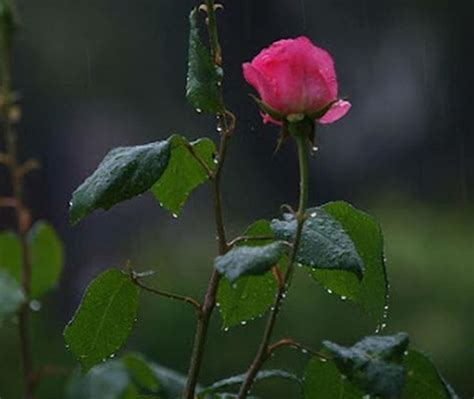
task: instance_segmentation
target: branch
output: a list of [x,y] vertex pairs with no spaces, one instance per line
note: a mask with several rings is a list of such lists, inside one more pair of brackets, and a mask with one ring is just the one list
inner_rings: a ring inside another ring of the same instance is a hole
[[10,208],[15,208],[17,205],[16,199],[11,197],[0,197],[0,209],[1,207]]
[[166,298],[184,302],[192,305],[200,314],[201,308],[201,304],[193,298],[172,293],[162,290],[149,287],[141,283],[135,273],[131,271],[130,275],[131,281],[139,287],[146,291]]
[[246,235],[237,237],[228,243],[229,248],[231,248],[235,246],[240,243],[250,241],[262,241],[271,240],[275,239],[275,237],[271,235],[253,236],[244,236]]
[[271,345],[269,345],[268,350],[269,356],[275,351],[279,349],[284,347],[288,347],[300,350],[304,353],[308,353],[319,358],[323,360],[331,360],[331,358],[322,353],[311,348],[307,346],[297,342],[290,338],[285,338]]

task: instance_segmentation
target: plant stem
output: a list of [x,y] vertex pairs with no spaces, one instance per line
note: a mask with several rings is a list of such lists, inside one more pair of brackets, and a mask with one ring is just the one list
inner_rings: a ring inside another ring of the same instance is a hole
[[[214,269],[211,276],[201,309],[197,323],[192,354],[184,396],[185,399],[194,399],[197,382],[203,359],[204,351],[210,319],[216,303],[216,294],[221,275]],[[214,206],[216,228],[218,243],[218,251],[221,255],[226,253],[228,249],[224,224],[220,184],[221,180],[221,172],[224,165],[227,149],[228,140],[233,131],[227,130],[222,133],[218,158],[218,165],[213,178]]]
[[[31,273],[31,266],[30,257],[27,239],[27,234],[31,225],[31,220],[30,213],[23,200],[23,180],[22,165],[18,162],[17,139],[13,126],[11,118],[12,105],[12,99],[13,95],[11,87],[12,55],[12,31],[5,27],[1,33],[1,65],[2,103],[1,110],[5,139],[7,160],[6,164],[8,168],[11,180],[15,210],[17,222],[17,229],[21,246],[21,283],[27,299],[30,293]],[[26,301],[22,306],[19,312],[19,330],[21,361],[22,365],[25,395],[25,399],[32,399],[35,385],[32,379],[33,371],[33,366],[30,346],[29,325],[29,309],[28,304]]]
[[[221,277],[217,270],[214,269],[211,275],[199,315],[196,328],[193,347],[184,395],[184,399],[194,399],[197,383],[203,360],[204,352],[211,316],[216,304],[216,296],[219,283]],[[220,255],[225,254],[228,250],[222,205],[221,184],[221,176],[226,157],[228,141],[235,128],[235,116],[226,110],[222,115],[217,116],[223,119],[224,130],[221,135],[219,150],[217,158],[218,163],[215,172],[210,176],[213,184],[214,208],[217,238],[218,242],[218,252]],[[216,17],[216,9],[214,0],[205,0],[210,48],[214,63],[220,66],[222,62],[222,56],[218,33]],[[230,117],[230,124],[227,122]]]
[[177,294],[162,290],[149,287],[141,283],[137,277],[132,276],[131,279],[133,283],[142,289],[149,292],[166,298],[184,302],[189,304],[193,306],[197,310],[199,315],[201,308],[200,303],[194,299],[194,298]]
[[296,214],[297,223],[297,227],[289,263],[285,276],[284,283],[279,286],[275,299],[272,310],[266,325],[261,343],[257,351],[257,353],[248,371],[246,378],[241,387],[238,395],[238,399],[244,399],[246,398],[261,367],[271,354],[271,350],[270,342],[276,323],[277,317],[281,308],[282,302],[285,297],[290,285],[296,261],[296,257],[300,242],[304,223],[306,218],[305,211],[307,207],[308,195],[308,180],[309,176],[308,169],[308,153],[306,139],[304,135],[295,135],[298,151],[300,178],[300,187],[299,208]]

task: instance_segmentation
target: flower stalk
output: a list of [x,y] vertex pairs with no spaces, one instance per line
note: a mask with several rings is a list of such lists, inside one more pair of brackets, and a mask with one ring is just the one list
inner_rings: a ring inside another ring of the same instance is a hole
[[274,349],[270,343],[276,324],[278,314],[279,314],[283,301],[290,286],[296,262],[296,257],[301,239],[304,223],[306,219],[306,211],[308,200],[309,182],[308,153],[307,136],[304,134],[295,134],[294,136],[296,141],[298,153],[300,177],[300,183],[299,206],[296,213],[297,227],[290,258],[289,264],[284,277],[284,283],[279,285],[272,309],[265,328],[263,336],[255,357],[248,371],[245,379],[241,387],[238,395],[238,399],[243,399],[247,398],[249,392],[259,371],[265,362],[271,355]]

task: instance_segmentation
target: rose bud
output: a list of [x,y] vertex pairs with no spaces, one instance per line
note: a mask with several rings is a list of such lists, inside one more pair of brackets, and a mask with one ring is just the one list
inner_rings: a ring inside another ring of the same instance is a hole
[[297,37],[299,38],[281,40],[274,43],[269,47],[263,50],[249,63],[243,63],[243,71],[246,81],[255,88],[261,99],[255,98],[260,108],[265,123],[270,122],[279,125],[298,123],[305,120],[314,126],[314,121],[324,124],[334,122],[342,117],[349,111],[351,104],[347,101],[338,99],[338,85],[333,60],[327,51],[315,46],[307,37]]

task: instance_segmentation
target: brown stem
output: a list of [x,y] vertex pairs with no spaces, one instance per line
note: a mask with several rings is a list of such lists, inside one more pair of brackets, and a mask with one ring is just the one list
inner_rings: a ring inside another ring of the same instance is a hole
[[[214,269],[211,276],[197,323],[187,382],[184,394],[184,399],[194,399],[196,386],[202,363],[209,325],[212,313],[215,307],[217,290],[221,275]],[[218,165],[215,171],[212,179],[214,196],[214,206],[216,229],[218,241],[218,252],[222,255],[228,251],[224,222],[220,184],[221,180],[221,174],[226,155],[228,140],[232,134],[232,130],[226,130],[222,133],[218,158]],[[231,127],[235,127],[235,122]]]
[[298,150],[300,173],[300,191],[299,208],[296,213],[297,227],[289,263],[284,279],[284,284],[280,284],[275,298],[271,313],[267,322],[261,342],[256,355],[248,371],[244,382],[241,387],[238,395],[238,399],[245,399],[247,396],[260,369],[265,362],[269,357],[271,353],[270,341],[274,330],[279,312],[287,291],[290,285],[295,264],[304,224],[306,218],[305,211],[307,206],[308,192],[308,159],[306,145],[306,138],[299,135],[296,139]]
[[191,305],[200,313],[201,309],[201,304],[197,301],[194,298],[173,293],[162,290],[149,287],[141,283],[139,279],[131,273],[131,279],[133,283],[144,290],[157,295],[162,296],[166,298],[181,301],[187,303]]
[[[6,165],[10,175],[15,206],[14,206],[17,222],[17,229],[21,245],[21,281],[26,297],[29,298],[31,277],[31,265],[27,237],[27,233],[31,225],[30,213],[23,200],[23,177],[22,168],[18,161],[17,140],[13,125],[11,114],[13,106],[13,94],[11,88],[12,54],[12,31],[4,23],[4,28],[1,34],[1,42],[2,100],[1,112],[6,146]],[[25,399],[33,399],[35,384],[32,379],[33,371],[33,365],[30,346],[29,323],[29,309],[27,301],[22,306],[19,312],[19,331],[21,359],[25,394]]]

